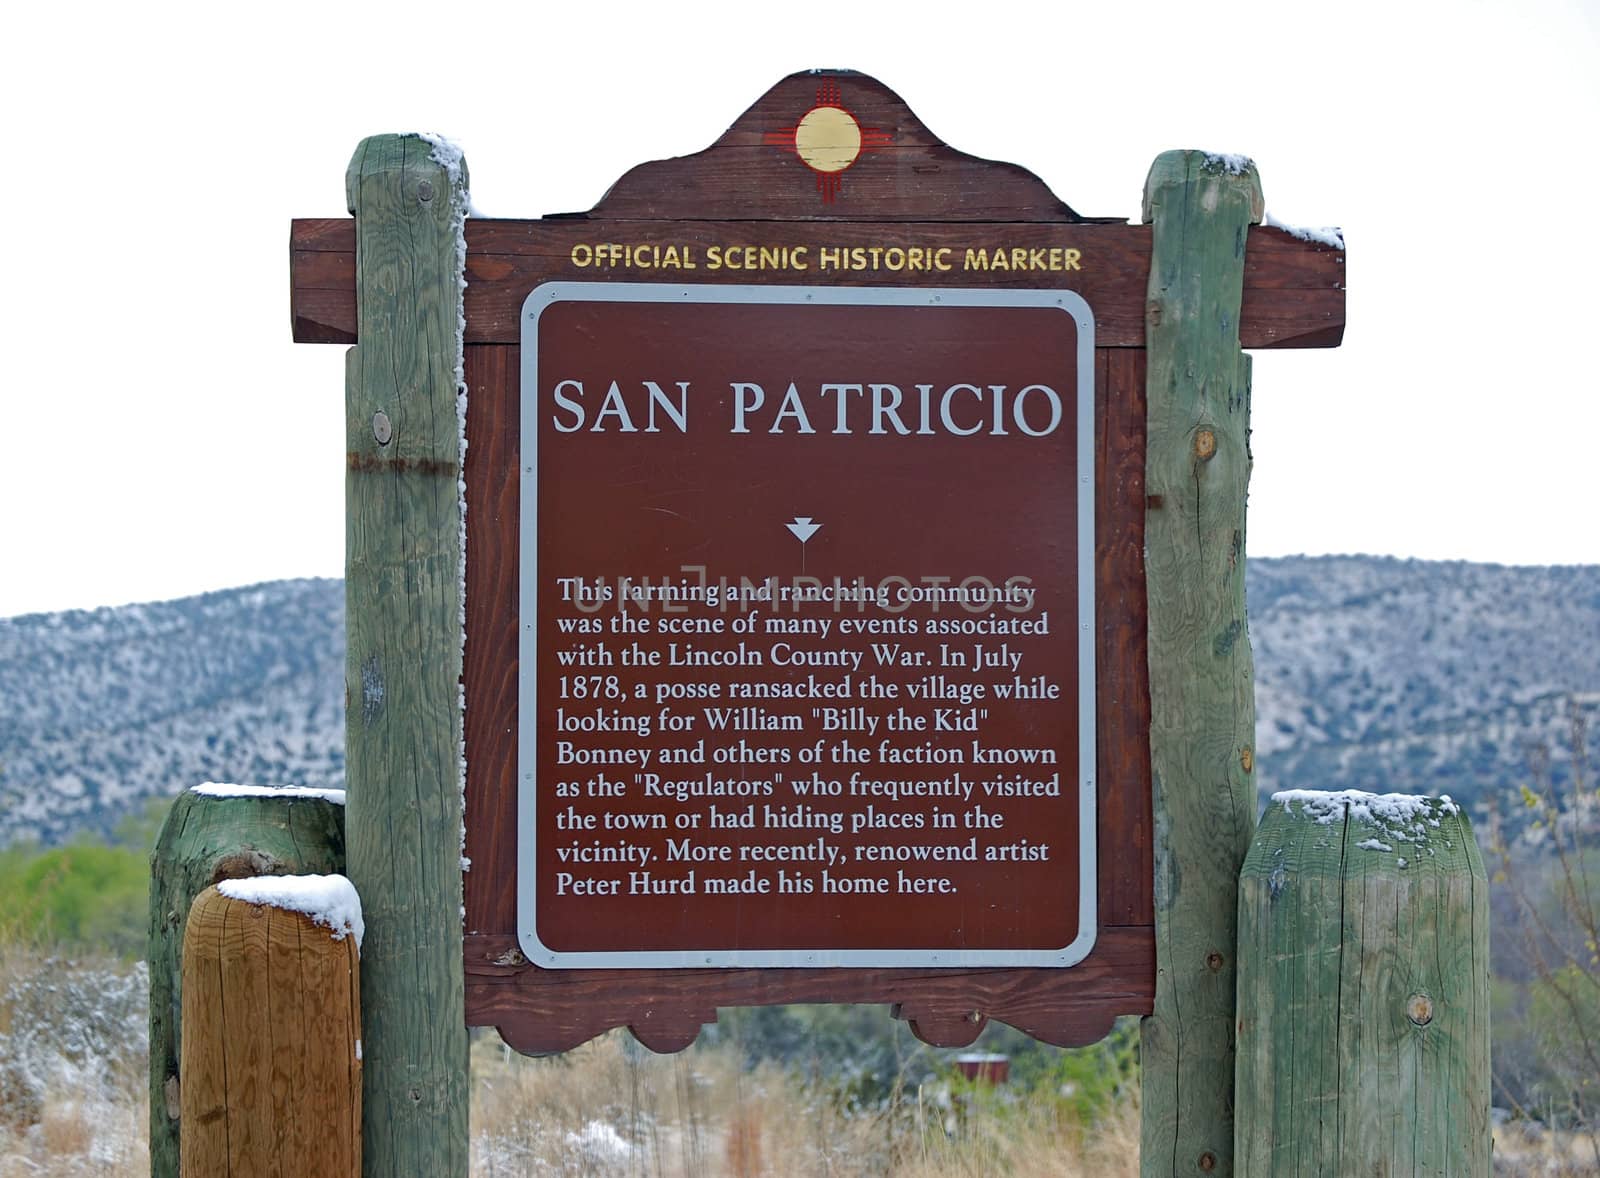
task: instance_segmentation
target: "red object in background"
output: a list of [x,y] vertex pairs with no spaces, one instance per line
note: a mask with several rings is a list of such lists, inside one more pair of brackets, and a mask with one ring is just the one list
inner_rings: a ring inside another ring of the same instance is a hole
[[958,1070],[967,1080],[998,1085],[1007,1083],[1009,1075],[1009,1057],[1002,1054],[980,1053],[966,1053],[956,1057],[955,1063]]

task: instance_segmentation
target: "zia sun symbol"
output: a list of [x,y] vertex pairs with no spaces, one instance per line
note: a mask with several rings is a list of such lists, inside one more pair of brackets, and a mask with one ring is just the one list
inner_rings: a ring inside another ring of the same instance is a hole
[[864,128],[842,104],[838,83],[829,80],[818,87],[814,104],[794,125],[765,133],[764,143],[790,149],[816,174],[817,187],[823,203],[832,203],[841,186],[843,173],[864,154],[882,148],[891,142],[891,134],[872,128]]

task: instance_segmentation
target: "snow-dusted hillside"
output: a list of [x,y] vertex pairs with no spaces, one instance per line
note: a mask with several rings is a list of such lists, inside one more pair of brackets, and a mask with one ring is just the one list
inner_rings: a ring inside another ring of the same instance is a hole
[[80,830],[106,832],[151,795],[168,795],[207,779],[334,786],[343,784],[343,587],[337,580],[278,582],[163,603],[0,619],[0,845],[24,836],[57,843]]
[[1466,801],[1528,781],[1530,758],[1547,748],[1556,781],[1568,774],[1568,704],[1574,702],[1600,736],[1600,566],[1527,568],[1353,557],[1252,560],[1249,572],[1249,612],[1257,669],[1258,743],[1261,788],[1356,788],[1384,792],[1446,792]]
[[[1529,569],[1342,556],[1251,561],[1250,620],[1257,667],[1259,777],[1261,786],[1447,792],[1465,801],[1527,781],[1529,748],[1546,744],[1563,775],[1568,699],[1574,696],[1600,735],[1600,566]],[[0,844],[25,836],[57,842],[80,830],[105,831],[151,795],[169,795],[205,779],[342,786],[343,592],[337,581],[287,581],[153,605],[0,619]]]

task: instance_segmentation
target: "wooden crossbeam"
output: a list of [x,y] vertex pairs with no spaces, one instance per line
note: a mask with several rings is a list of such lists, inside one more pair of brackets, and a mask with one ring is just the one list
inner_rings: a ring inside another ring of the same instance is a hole
[[[469,220],[466,305],[467,344],[516,344],[520,340],[518,315],[529,288],[554,272],[567,279],[802,284],[819,281],[867,286],[924,285],[1034,288],[1055,279],[1081,294],[1095,310],[1098,347],[1143,347],[1151,236],[1149,226],[1094,223],[861,223],[800,222],[784,225],[784,242],[803,249],[807,269],[709,269],[713,247],[722,255],[754,240],[752,224],[740,221],[672,223],[559,218],[544,220]],[[1332,347],[1341,343],[1345,320],[1345,258],[1343,249],[1300,239],[1275,227],[1254,226],[1247,237],[1240,338],[1245,349]],[[296,219],[291,226],[291,312],[296,343],[356,343],[355,225],[353,219]],[[892,246],[948,250],[949,270],[818,270],[822,249],[881,249]],[[693,270],[574,264],[574,246],[680,246],[698,263]],[[1077,271],[1048,270],[1068,248],[1079,252]],[[967,250],[983,250],[987,266],[981,271],[965,268]],[[1007,269],[991,265],[996,249],[1005,251]],[[1011,268],[1010,260],[1019,249],[1024,268]],[[770,241],[772,226],[766,225],[761,239]]]

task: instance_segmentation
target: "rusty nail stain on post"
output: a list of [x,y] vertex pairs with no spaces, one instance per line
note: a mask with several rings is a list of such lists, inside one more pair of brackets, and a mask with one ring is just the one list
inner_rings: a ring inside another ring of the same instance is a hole
[[1209,428],[1202,428],[1196,432],[1194,443],[1194,449],[1197,456],[1201,461],[1206,461],[1212,458],[1216,450],[1216,441],[1214,432]]
[[1199,1168],[1205,1172],[1210,1172],[1216,1167],[1216,1157],[1212,1152],[1208,1151],[1201,1155],[1198,1161]]
[[387,445],[392,436],[392,427],[391,422],[387,414],[380,410],[372,416],[372,429],[374,438],[380,446]]
[[434,195],[434,190],[430,181],[423,180],[418,183],[417,192],[419,200],[424,202],[431,201]]
[[1418,1026],[1424,1026],[1431,1022],[1433,1015],[1433,1004],[1430,997],[1421,993],[1412,993],[1407,1005],[1407,1014],[1411,1021]]
[[1206,965],[1213,973],[1219,972],[1224,963],[1224,958],[1219,952],[1213,951],[1206,956]]
[[1244,746],[1241,751],[1240,758],[1243,770],[1247,773],[1253,772],[1253,752],[1250,746]]

